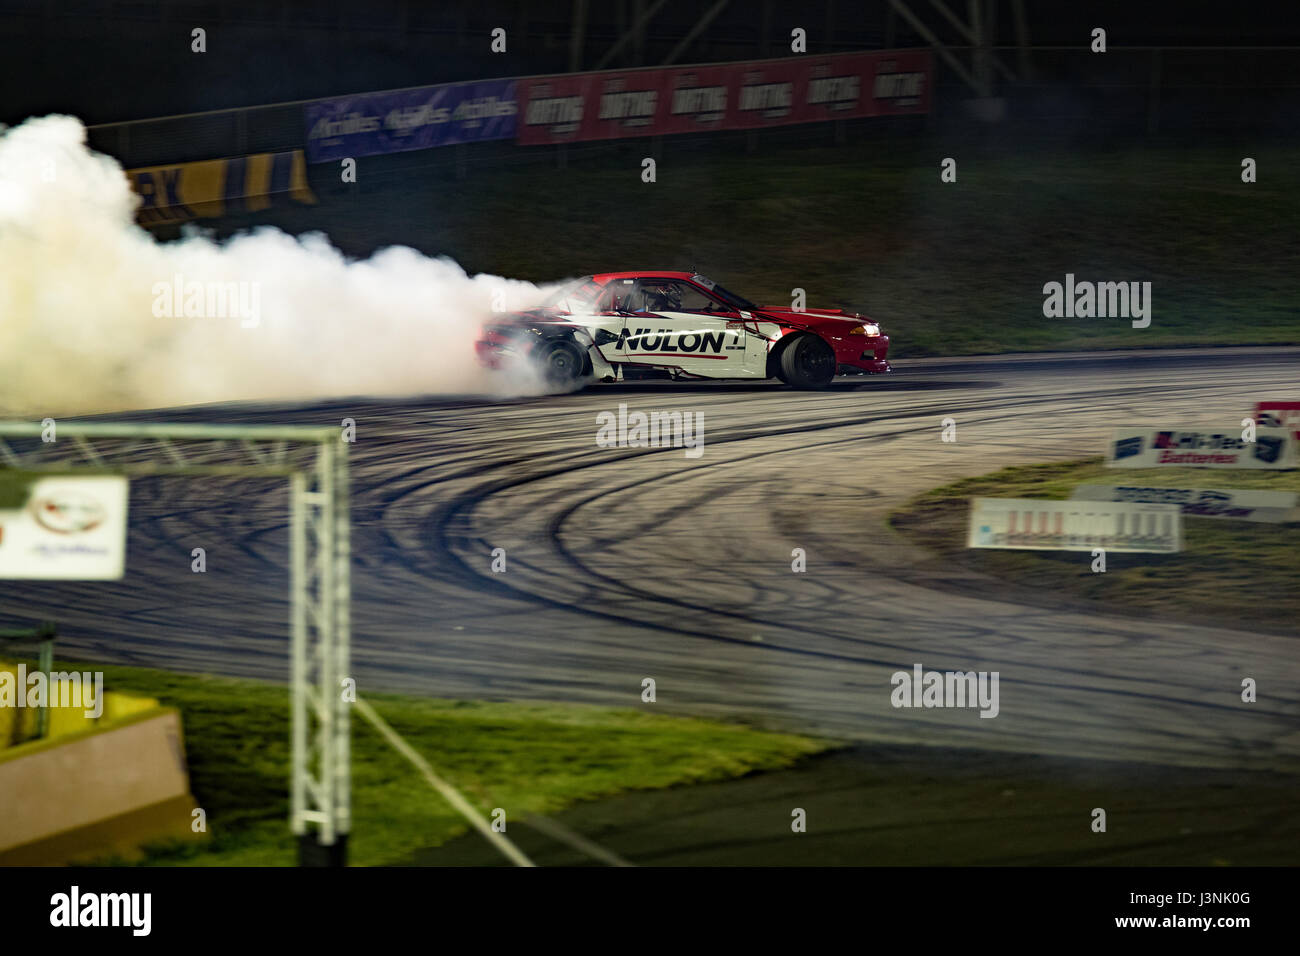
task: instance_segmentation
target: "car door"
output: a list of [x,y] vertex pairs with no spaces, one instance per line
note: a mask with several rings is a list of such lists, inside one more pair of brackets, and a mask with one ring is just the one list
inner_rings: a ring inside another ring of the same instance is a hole
[[624,328],[616,350],[621,360],[631,363],[679,369],[690,374],[717,378],[752,377],[752,363],[746,361],[747,345],[739,314],[723,302],[692,283],[679,279],[643,277],[633,282],[633,291],[620,301],[624,314]]

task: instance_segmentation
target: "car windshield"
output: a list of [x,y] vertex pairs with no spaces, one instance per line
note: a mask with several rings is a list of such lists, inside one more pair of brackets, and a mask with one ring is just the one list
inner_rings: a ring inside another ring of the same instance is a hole
[[720,296],[729,303],[742,310],[757,310],[758,306],[743,297],[731,292],[720,286],[715,285],[712,291],[716,294]]
[[722,299],[737,310],[757,310],[758,306],[743,297],[731,292],[701,275],[695,275],[693,280],[708,289],[714,294]]
[[570,312],[593,312],[593,305],[602,288],[590,275],[561,286],[542,302],[542,308],[554,308]]

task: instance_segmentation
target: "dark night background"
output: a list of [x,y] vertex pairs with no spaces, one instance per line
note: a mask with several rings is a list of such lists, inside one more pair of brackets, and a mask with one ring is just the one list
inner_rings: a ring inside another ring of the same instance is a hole
[[[576,3],[572,0],[490,0],[469,4],[387,0],[164,0],[1,0],[0,5],[0,75],[3,92],[0,121],[14,123],[30,115],[67,111],[93,124],[468,79],[567,71],[572,65],[571,34],[576,11],[587,8],[578,68],[592,69],[649,0]],[[1030,44],[1037,49],[1034,82],[1002,90],[1051,114],[1055,88],[1090,84],[1101,70],[1112,83],[1144,82],[1150,71],[1149,57],[1123,48],[1300,46],[1300,16],[1291,0],[1225,3],[1208,0],[1104,0],[1100,2],[1030,2],[1026,4]],[[788,55],[788,35],[795,25],[807,30],[810,53],[925,45],[912,28],[883,1],[811,0],[805,3],[737,2],[729,3],[677,59],[680,64]],[[1175,111],[1180,86],[1261,91],[1220,117],[1295,128],[1299,91],[1296,49],[1243,56],[1209,52],[1165,56],[1165,104]],[[629,43],[606,64],[609,68],[658,64],[714,5],[710,0],[675,0],[654,14],[641,47]],[[1011,0],[994,3],[995,43],[1014,62],[1016,37]],[[1105,26],[1111,51],[1104,63],[1046,49],[1059,46],[1085,51],[1092,27]],[[945,42],[961,47],[963,38],[923,0],[908,4]],[[505,55],[489,52],[489,31],[504,27],[510,40]],[[207,53],[190,53],[190,31],[198,25],[208,30]],[[1097,90],[1095,109],[1126,111]],[[940,90],[958,92],[941,67]],[[949,6],[962,17],[966,4],[955,1]]]

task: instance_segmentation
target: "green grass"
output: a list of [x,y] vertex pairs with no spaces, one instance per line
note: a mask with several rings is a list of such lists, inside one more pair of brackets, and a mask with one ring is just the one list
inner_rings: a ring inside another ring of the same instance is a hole
[[[449,161],[437,151],[367,159],[362,184],[344,189],[333,164],[310,167],[320,206],[278,209],[224,221],[225,230],[266,222],[297,232],[322,229],[347,253],[362,256],[383,245],[408,244],[432,255],[449,255],[467,269],[539,281],[624,268],[697,268],[754,301],[789,304],[793,287],[805,288],[808,305],[858,309],[885,323],[896,357],[1044,350],[1300,342],[1300,286],[1289,249],[1300,200],[1284,173],[1291,157],[1283,149],[1252,149],[1260,170],[1278,170],[1251,185],[1240,182],[1240,147],[1012,150],[912,136],[824,146],[826,134],[809,131],[809,144],[764,142],[751,154],[732,140],[704,153],[665,141],[655,183],[642,183],[640,161],[653,147],[638,141],[595,156],[574,156],[562,170],[551,160],[525,166],[471,165],[464,180],[433,164]],[[1140,331],[1122,319],[1049,319],[1042,316],[1043,285],[1071,272],[1080,280],[1152,282],[1152,326]],[[938,162],[947,155],[958,160],[957,183],[941,183]]]
[[1018,551],[965,548],[970,498],[975,496],[1067,499],[1077,483],[1300,491],[1300,471],[1211,471],[1204,469],[1107,469],[1099,458],[1082,461],[1013,467],[946,485],[921,494],[891,516],[891,526],[952,562],[1038,592],[1043,604],[1075,600],[1191,622],[1215,621],[1238,627],[1254,626],[1292,634],[1300,617],[1300,522],[1281,525],[1230,520],[1185,518],[1183,552],[1174,555],[1108,553],[1106,573],[1092,573],[1090,555],[1078,552]]
[[[496,806],[505,809],[508,823],[531,813],[551,813],[577,802],[626,792],[727,779],[760,770],[788,767],[802,756],[828,749],[829,743],[799,736],[770,733],[740,725],[664,716],[640,709],[612,709],[577,705],[461,701],[364,694],[385,720],[487,816]],[[211,839],[207,844],[149,848],[144,863],[160,865],[293,865],[297,848],[288,830],[289,713],[287,688],[263,682],[176,674],[150,669],[74,664],[60,660],[58,665],[105,671],[105,687],[154,697],[181,710],[192,793],[206,812]],[[352,864],[369,865],[400,861],[419,850],[440,845],[469,827],[359,715],[353,714],[353,825],[349,851]]]
[[19,471],[11,468],[0,467],[0,510],[22,509],[29,500],[31,485],[42,476],[36,473]]

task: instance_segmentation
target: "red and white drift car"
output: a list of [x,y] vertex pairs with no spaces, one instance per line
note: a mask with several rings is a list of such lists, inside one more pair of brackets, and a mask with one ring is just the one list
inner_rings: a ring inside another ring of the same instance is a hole
[[839,310],[795,310],[787,306],[757,306],[703,276],[686,272],[610,272],[584,277],[560,288],[539,308],[515,314],[486,326],[476,348],[480,362],[493,368],[508,367],[514,360],[535,362],[555,386],[573,386],[587,381],[660,376],[721,379],[763,379],[775,377],[794,387],[813,388],[827,385],[836,374],[887,372],[889,339],[871,319]]

